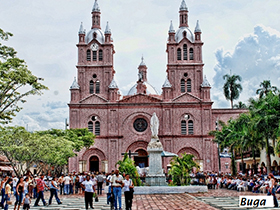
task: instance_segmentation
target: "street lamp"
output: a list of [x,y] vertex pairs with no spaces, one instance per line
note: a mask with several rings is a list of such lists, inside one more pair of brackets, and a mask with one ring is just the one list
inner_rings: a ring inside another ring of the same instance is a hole
[[[217,143],[218,151],[218,155],[219,169],[219,175],[221,172],[221,166],[220,155],[219,142]],[[216,131],[218,131],[219,130],[218,125],[218,118],[215,123],[216,125]]]

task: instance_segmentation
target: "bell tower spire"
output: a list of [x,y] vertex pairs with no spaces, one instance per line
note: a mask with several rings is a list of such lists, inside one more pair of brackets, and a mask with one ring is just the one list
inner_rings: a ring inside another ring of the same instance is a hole
[[95,0],[95,1],[92,11],[92,27],[91,27],[92,29],[95,28],[101,29],[100,22],[101,22],[101,18],[100,16],[101,14],[99,6],[97,0]]
[[182,0],[182,3],[181,4],[179,14],[180,12],[180,27],[179,25],[180,29],[182,27],[189,27],[188,24],[188,10],[185,0]]

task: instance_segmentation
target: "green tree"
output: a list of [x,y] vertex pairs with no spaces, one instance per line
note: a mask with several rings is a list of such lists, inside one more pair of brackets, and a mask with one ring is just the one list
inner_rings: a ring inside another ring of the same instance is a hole
[[264,81],[260,83],[260,87],[262,88],[257,89],[256,94],[260,95],[259,96],[259,98],[263,98],[265,96],[270,92],[274,93],[275,95],[278,90],[276,86],[271,86],[271,84],[270,80],[264,80]]
[[[32,73],[28,68],[24,60],[16,57],[17,53],[12,47],[9,47],[0,42],[0,124],[6,124],[12,121],[13,117],[23,108],[19,104],[19,102],[24,103],[26,102],[26,97],[30,95],[41,95],[43,90],[47,90],[48,88],[37,81],[43,79],[35,77]],[[0,41],[7,41],[12,35],[11,33],[5,32],[0,28]]]
[[240,76],[235,74],[231,76],[227,74],[223,76],[223,79],[226,80],[226,81],[223,87],[224,93],[226,99],[231,101],[231,108],[233,108],[233,101],[239,98],[240,94],[242,90],[242,88],[241,84],[237,83],[237,82],[242,80]]
[[56,137],[62,137],[68,140],[69,141],[73,142],[73,146],[75,151],[78,152],[83,148],[85,147],[88,148],[94,144],[95,135],[86,128],[78,128],[74,129],[69,129],[65,130],[59,129],[52,129],[44,131],[40,131],[36,133],[43,135],[49,134]]
[[250,99],[250,104],[249,109],[251,114],[254,119],[254,128],[264,140],[265,141],[266,159],[267,171],[270,172],[271,170],[271,153],[273,153],[273,146],[270,141],[275,142],[278,137],[278,133],[280,118],[280,94],[275,94],[271,91],[270,90],[265,97],[260,98],[256,100],[254,99]]
[[246,109],[247,107],[248,106],[244,103],[240,101],[238,103],[233,106],[233,108],[238,109]]
[[190,184],[190,180],[189,175],[191,172],[193,168],[199,168],[199,166],[194,160],[194,155],[183,153],[180,158],[178,155],[177,157],[173,157],[170,163],[171,165],[171,169],[169,170],[169,174],[173,176],[172,177],[173,184],[180,185],[186,185]]
[[124,156],[123,160],[119,160],[116,164],[116,166],[119,165],[118,170],[120,171],[121,175],[122,173],[129,174],[135,186],[141,186],[142,184],[137,170],[135,166],[134,161],[129,158],[127,153],[125,153]]

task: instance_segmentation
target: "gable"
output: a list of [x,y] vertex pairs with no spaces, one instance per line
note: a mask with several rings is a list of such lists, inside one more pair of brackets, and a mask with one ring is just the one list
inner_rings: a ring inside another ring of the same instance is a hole
[[173,99],[174,102],[201,102],[201,99],[195,96],[194,96],[191,94],[187,92]]
[[141,94],[142,93],[134,95],[133,95],[125,98],[119,101],[121,103],[147,103],[162,102],[162,100],[153,96],[149,95]]
[[109,101],[104,98],[96,94],[93,94],[85,98],[80,101],[81,104],[90,104],[105,103]]

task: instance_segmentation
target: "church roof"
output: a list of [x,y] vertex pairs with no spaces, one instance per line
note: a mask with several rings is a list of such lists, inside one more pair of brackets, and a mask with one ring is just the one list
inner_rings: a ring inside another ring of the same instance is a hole
[[166,79],[163,85],[163,88],[168,88],[172,87],[172,86],[169,81],[167,77],[166,78]]
[[94,6],[93,7],[92,12],[100,12],[100,10],[97,0],[95,0]]
[[110,84],[109,87],[110,89],[114,89],[118,88],[116,81],[113,79]]
[[77,82],[76,79],[76,77],[74,77],[74,80],[70,88],[71,89],[79,89],[80,87]]
[[202,82],[201,87],[211,87],[211,86],[206,77],[206,74],[204,77],[203,84]]
[[96,33],[96,39],[100,44],[104,44],[105,39],[104,34],[102,30],[97,28],[92,28],[94,29],[91,29],[88,33],[86,37],[86,43],[89,43],[94,39],[93,34]]
[[[146,92],[147,96],[149,94],[155,95],[159,95],[156,89],[150,84],[146,81],[144,82],[143,82],[146,87]],[[137,94],[137,84],[135,84],[129,91],[127,95],[132,95]]]
[[184,32],[186,32],[186,36],[189,41],[193,43],[194,41],[194,37],[192,31],[187,27],[180,27],[177,31],[175,37],[177,43],[179,43],[184,37]]
[[197,20],[196,28],[195,29],[195,33],[200,32],[201,32],[200,25],[199,24],[199,20]]

